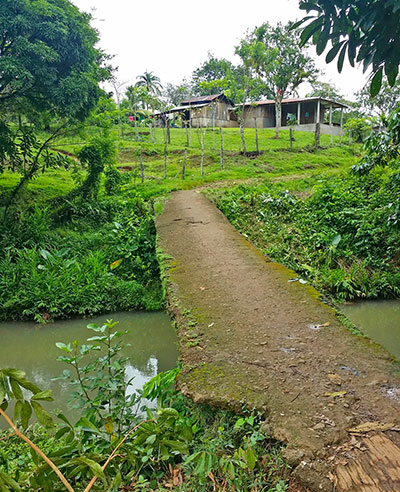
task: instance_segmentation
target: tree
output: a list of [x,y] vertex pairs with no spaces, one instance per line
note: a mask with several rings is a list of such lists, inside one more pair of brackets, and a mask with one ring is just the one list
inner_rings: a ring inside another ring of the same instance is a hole
[[17,108],[19,112],[25,107],[28,111],[32,108],[41,111],[50,110],[60,116],[72,116],[82,120],[96,104],[101,92],[97,84],[108,76],[109,70],[103,63],[105,59],[104,53],[94,47],[98,39],[97,33],[89,24],[90,16],[81,12],[67,0],[3,0],[0,4],[0,109],[3,114]]
[[311,83],[312,89],[305,97],[319,97],[329,99],[338,102],[346,103],[344,96],[340,93],[338,88],[334,84],[326,82],[316,80]]
[[282,99],[295,92],[298,87],[306,80],[313,80],[318,71],[312,59],[301,48],[298,33],[293,29],[291,24],[284,26],[279,22],[275,28],[265,22],[264,24],[256,28],[243,39],[236,51],[247,66],[261,78],[265,85],[267,95],[275,101],[276,115],[276,138],[279,138],[279,129],[281,125],[281,107]]
[[192,84],[194,92],[199,95],[208,95],[222,93],[225,87],[223,83],[219,85],[218,81],[224,81],[226,78],[233,79],[237,82],[243,77],[243,70],[240,68],[235,66],[228,60],[224,58],[219,59],[209,52],[208,55],[208,59],[199,67],[192,72]]
[[[98,39],[97,32],[90,25],[90,15],[82,13],[67,0],[2,0],[0,8],[0,146],[2,150],[0,161],[0,173],[6,168],[22,173],[22,179],[4,203],[6,211],[26,185],[39,171],[60,164],[60,156],[49,151],[49,145],[62,129],[74,122],[84,120],[98,101],[102,93],[98,83],[110,75],[110,68],[105,66],[106,56],[94,46]],[[56,125],[51,134],[43,141],[36,135],[38,115],[46,115],[48,120],[52,118]]]
[[171,83],[167,83],[163,91],[162,95],[168,105],[173,106],[178,106],[182,100],[189,98],[192,94],[192,88],[190,84],[184,79],[181,84],[175,85]]
[[138,87],[145,87],[149,95],[157,96],[161,94],[162,85],[159,78],[153,74],[153,72],[146,71],[142,74],[137,77],[138,80],[135,85]]
[[364,73],[371,66],[372,70],[370,90],[372,98],[380,91],[384,72],[390,87],[394,86],[398,75],[400,60],[400,4],[398,0],[300,0],[300,8],[314,15],[308,15],[298,22],[295,27],[307,23],[302,32],[301,37],[303,46],[310,38],[316,47],[317,54],[321,56],[330,42],[330,49],[326,56],[326,62],[330,63],[337,57],[338,72],[341,72],[346,54],[350,63],[354,68],[355,63],[363,62]]
[[375,97],[372,97],[368,87],[366,86],[355,94],[361,111],[371,116],[388,116],[391,111],[395,109],[400,99],[400,80],[397,80],[394,86],[392,88],[385,80],[380,91]]

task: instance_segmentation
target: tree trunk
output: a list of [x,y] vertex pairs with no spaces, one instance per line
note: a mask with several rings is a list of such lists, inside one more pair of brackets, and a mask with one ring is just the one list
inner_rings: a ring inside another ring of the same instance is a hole
[[187,148],[185,148],[184,152],[184,156],[182,170],[182,178],[184,181],[185,177],[186,164],[187,156]]
[[201,133],[201,161],[200,165],[201,175],[202,177],[204,174],[204,147],[205,129],[203,130],[202,128]]
[[191,149],[192,145],[192,118],[190,113],[189,126],[189,146]]
[[281,126],[282,121],[281,123],[282,114],[281,110],[282,110],[280,101],[276,101],[275,103],[276,119],[275,138],[278,139],[279,137],[279,129]]
[[165,134],[164,139],[165,139],[164,146],[164,179],[168,178],[167,177],[167,163],[168,153],[169,133],[169,120],[167,120],[165,124],[166,124]]
[[220,136],[221,140],[220,155],[220,164],[222,170],[224,167],[224,145],[223,134],[223,130],[220,126]]
[[320,122],[316,123],[315,134],[315,146],[317,149],[320,145]]
[[259,153],[259,149],[258,136],[257,119],[255,118],[254,117],[255,131],[255,136],[256,150],[257,154]]
[[189,145],[189,140],[188,125],[186,121],[185,122],[186,139],[186,147],[190,146]]
[[212,112],[212,127],[213,145],[213,150],[215,150],[215,133],[214,129],[215,125],[215,107],[214,105]]
[[293,148],[293,130],[294,129],[290,128],[290,148],[291,152]]
[[245,156],[247,155],[245,139],[244,134],[243,121],[241,117],[240,124],[240,133],[242,144],[243,155]]
[[145,182],[144,181],[144,172],[143,157],[141,152],[140,154],[140,167],[141,183]]
[[170,122],[168,118],[167,123],[167,139],[169,145],[171,143],[170,128]]

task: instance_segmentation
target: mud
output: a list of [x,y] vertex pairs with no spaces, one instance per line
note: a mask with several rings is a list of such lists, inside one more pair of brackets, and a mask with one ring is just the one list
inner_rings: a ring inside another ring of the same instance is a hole
[[[400,424],[400,398],[390,398],[391,390],[400,388],[399,364],[383,349],[367,339],[353,335],[339,322],[334,311],[319,300],[319,294],[310,286],[293,280],[298,276],[284,267],[268,260],[231,226],[221,212],[198,191],[183,191],[172,194],[157,222],[160,248],[169,257],[168,288],[171,308],[178,316],[180,347],[184,369],[180,384],[181,390],[196,401],[238,409],[260,409],[265,416],[264,430],[287,446],[286,452],[299,484],[313,490],[334,490],[328,474],[334,470],[336,463],[351,460],[351,448],[357,438],[348,431],[363,422],[378,422]],[[387,431],[390,438],[399,445],[399,432]]]

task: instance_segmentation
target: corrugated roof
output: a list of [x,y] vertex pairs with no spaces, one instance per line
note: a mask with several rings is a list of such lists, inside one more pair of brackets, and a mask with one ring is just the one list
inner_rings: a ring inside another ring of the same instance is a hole
[[215,95],[201,96],[189,98],[181,102],[182,105],[192,105],[193,103],[204,102],[211,102],[217,98],[218,98],[224,94],[213,94]]
[[191,109],[201,108],[202,107],[207,106],[208,103],[198,103],[196,104],[190,104],[190,107],[186,106],[179,106],[169,109],[170,110],[160,111],[154,112],[154,115],[168,114],[170,113],[182,111],[187,111]]
[[[342,103],[331,100],[325,98],[315,97],[309,98],[303,98],[283,99],[282,104],[298,103],[316,101],[320,100],[324,104],[329,106],[331,105],[337,108],[348,108],[348,106]],[[245,102],[245,106],[264,105],[274,105],[276,101],[272,100],[263,100],[261,101],[257,101],[246,103]],[[238,105],[239,107],[242,105]]]

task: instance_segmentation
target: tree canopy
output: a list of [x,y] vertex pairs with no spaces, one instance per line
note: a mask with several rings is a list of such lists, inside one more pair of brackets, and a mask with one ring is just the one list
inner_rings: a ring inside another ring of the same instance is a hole
[[280,126],[281,100],[293,93],[305,80],[313,80],[318,71],[315,66],[314,61],[301,49],[299,36],[290,23],[285,26],[279,23],[274,27],[268,23],[264,23],[249,33],[240,43],[235,52],[243,59],[244,66],[251,72],[260,77],[264,85],[264,90],[267,96],[276,102],[276,120],[277,130]]
[[350,64],[354,67],[356,63],[362,62],[365,71],[372,66],[372,77],[370,91],[372,96],[377,95],[382,85],[383,75],[384,73],[390,86],[394,86],[398,74],[400,62],[400,0],[300,0],[300,8],[314,15],[308,15],[295,25],[297,26],[307,23],[302,32],[301,37],[303,46],[310,38],[316,47],[317,54],[321,55],[326,49],[329,43],[330,48],[326,56],[326,62],[330,63],[337,57],[338,72],[342,71],[346,53]]
[[104,65],[105,55],[94,46],[98,40],[97,32],[89,25],[90,15],[82,13],[67,0],[3,0],[0,4],[0,107],[4,113],[7,108],[11,113],[18,106],[18,113],[24,108],[41,111],[50,110],[59,116],[72,116],[82,120],[96,104],[101,92],[97,84],[108,76],[109,70]]

